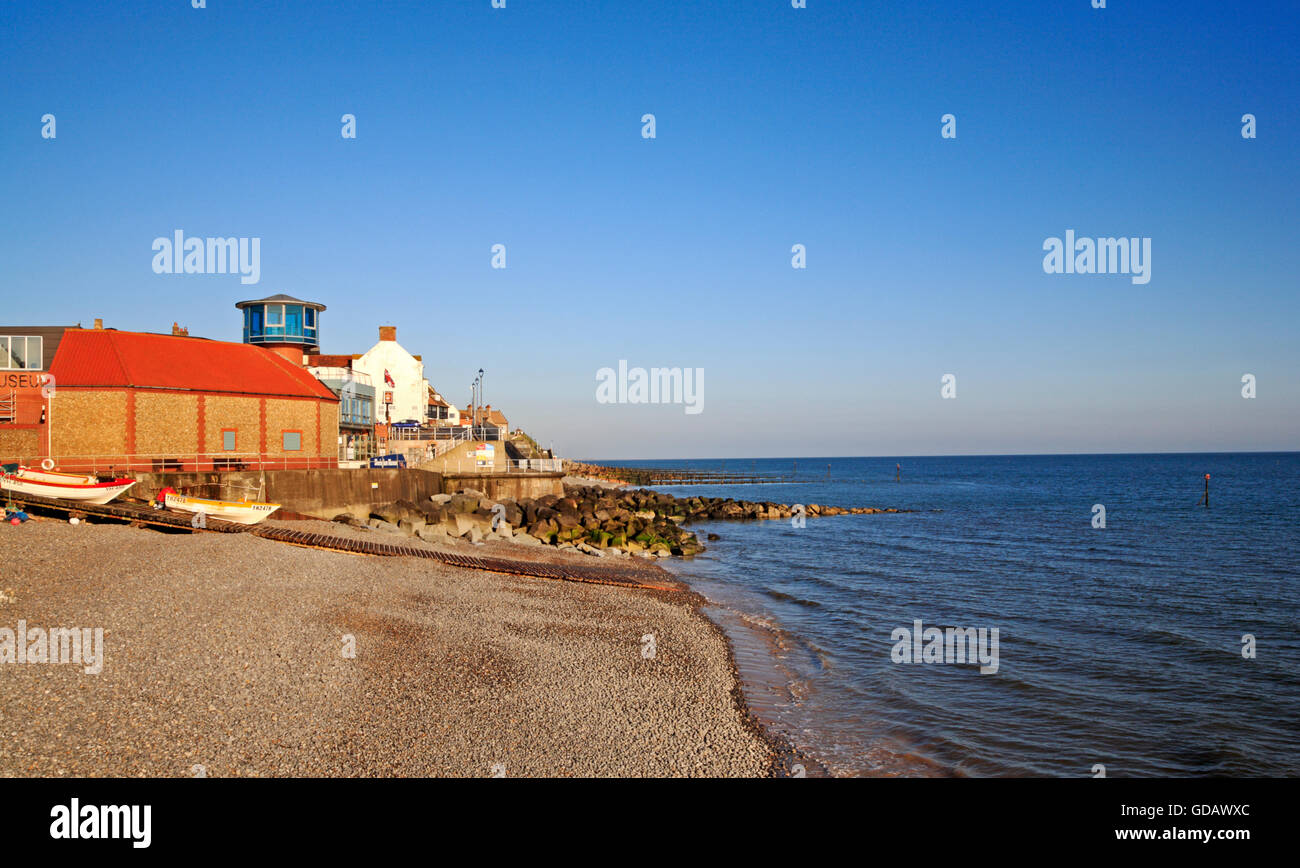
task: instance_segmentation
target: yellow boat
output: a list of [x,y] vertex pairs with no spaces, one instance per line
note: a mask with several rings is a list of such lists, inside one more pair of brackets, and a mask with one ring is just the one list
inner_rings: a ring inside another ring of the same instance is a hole
[[179,510],[204,514],[205,516],[241,524],[250,525],[263,521],[280,508],[281,504],[243,501],[227,501],[195,497],[177,494],[165,494],[164,499],[166,507]]

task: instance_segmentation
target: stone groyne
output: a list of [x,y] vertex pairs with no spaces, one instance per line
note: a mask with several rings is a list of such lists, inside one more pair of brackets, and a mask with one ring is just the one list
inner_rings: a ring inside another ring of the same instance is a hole
[[[551,545],[597,555],[662,557],[694,555],[705,548],[695,533],[682,526],[692,521],[786,519],[855,514],[897,513],[909,511],[889,508],[787,504],[706,497],[678,497],[647,489],[613,489],[596,486],[565,485],[563,496],[550,495],[520,500],[494,499],[479,490],[461,489],[457,494],[439,494],[421,502],[401,501],[373,509],[369,525],[435,542],[464,538],[476,543],[484,539],[504,539],[527,545]],[[351,516],[339,515],[336,520],[349,521]]]

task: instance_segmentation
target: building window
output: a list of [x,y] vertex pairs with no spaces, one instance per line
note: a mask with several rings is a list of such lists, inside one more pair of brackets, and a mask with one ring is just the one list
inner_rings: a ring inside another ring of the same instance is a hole
[[43,338],[38,336],[0,336],[0,369],[15,370],[41,370],[43,361]]
[[287,431],[282,434],[283,440],[283,451],[301,451],[301,432],[293,431]]
[[302,311],[303,309],[301,305],[284,305],[285,317],[285,335],[302,336]]
[[235,429],[222,429],[222,445],[223,451],[235,451],[237,439],[236,435],[237,433]]

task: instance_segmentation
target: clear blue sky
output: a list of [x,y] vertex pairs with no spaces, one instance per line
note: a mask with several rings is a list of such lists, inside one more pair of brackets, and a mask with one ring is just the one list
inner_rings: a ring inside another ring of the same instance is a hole
[[[26,2],[0,5],[0,282],[9,324],[105,323],[114,327],[165,332],[175,320],[207,338],[239,339],[237,300],[282,292],[323,302],[324,352],[364,352],[390,322],[440,390],[463,406],[475,370],[487,369],[485,398],[563,454],[593,458],[1300,449],[1299,39],[1296,4],[1113,0],[1101,11],[1085,0],[978,2],[739,2],[541,2],[537,0],[361,3],[275,2]],[[252,287],[228,275],[154,275],[151,242],[179,228],[191,235],[260,236],[262,281]],[[1152,282],[1140,287],[1122,276],[1045,275],[1042,242],[1065,233],[1152,237]],[[704,413],[687,416],[680,406],[598,405],[595,372],[618,363],[704,368]],[[957,115],[957,139],[940,138],[940,115]],[[790,268],[792,244],[807,245],[808,269]],[[1258,377],[1258,398],[1240,398],[1242,373]],[[507,244],[507,269],[490,268],[492,244]],[[1259,138],[1243,140],[1240,117],[1256,114]],[[940,377],[957,376],[957,399],[940,399]],[[340,137],[342,114],[356,114],[357,139]],[[640,117],[657,115],[657,139],[643,140]],[[40,138],[43,114],[57,116],[57,139]]]

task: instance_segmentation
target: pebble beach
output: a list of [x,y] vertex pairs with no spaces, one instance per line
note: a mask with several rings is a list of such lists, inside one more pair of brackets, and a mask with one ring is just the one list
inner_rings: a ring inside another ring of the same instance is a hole
[[[0,776],[416,776],[768,776],[778,753],[745,710],[727,640],[699,611],[700,598],[688,592],[651,591],[503,575],[407,557],[366,557],[294,546],[246,535],[166,533],[127,526],[46,519],[0,530],[0,626],[103,628],[104,664],[100,674],[87,674],[79,665],[0,662]],[[510,557],[583,557],[538,551],[503,543]],[[314,521],[320,532],[365,532]]]

